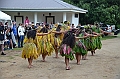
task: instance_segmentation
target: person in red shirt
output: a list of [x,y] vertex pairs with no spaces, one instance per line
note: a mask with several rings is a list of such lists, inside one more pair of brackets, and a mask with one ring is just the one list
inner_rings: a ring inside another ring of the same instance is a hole
[[29,24],[29,20],[27,16],[26,17],[24,24],[25,22],[25,24]]

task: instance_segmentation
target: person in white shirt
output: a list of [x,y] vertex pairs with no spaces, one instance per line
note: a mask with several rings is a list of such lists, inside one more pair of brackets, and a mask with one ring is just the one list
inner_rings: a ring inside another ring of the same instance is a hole
[[19,49],[21,47],[23,47],[23,43],[24,37],[25,29],[23,24],[20,24],[19,28],[18,26],[18,34],[19,38],[18,45]]

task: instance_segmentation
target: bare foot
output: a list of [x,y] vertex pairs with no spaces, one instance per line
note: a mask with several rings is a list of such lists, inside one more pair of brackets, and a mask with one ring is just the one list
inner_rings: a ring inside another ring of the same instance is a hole
[[28,67],[30,70],[31,66],[31,65],[29,65]]
[[45,62],[45,60],[40,60],[43,62]]
[[85,57],[83,57],[82,60],[89,60]]
[[70,70],[70,67],[66,67],[66,70]]
[[85,58],[83,59],[81,60],[89,60]]
[[55,57],[53,58],[60,58],[57,56]]
[[80,61],[79,63],[76,64],[79,65],[80,65]]

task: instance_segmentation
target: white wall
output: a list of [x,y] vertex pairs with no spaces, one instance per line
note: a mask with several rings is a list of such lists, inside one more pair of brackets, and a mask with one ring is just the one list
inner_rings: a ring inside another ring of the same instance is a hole
[[60,13],[53,13],[54,16],[55,14],[55,23],[60,22],[64,21],[63,20],[63,13],[62,12]]
[[72,17],[71,19],[72,14],[71,13],[67,13],[67,15],[66,20],[70,22],[71,25],[72,23]]
[[72,12],[68,13],[67,14],[67,21],[70,21],[70,23],[75,25],[76,27],[78,25],[79,21],[79,14],[77,19],[76,17],[75,19],[75,13],[73,13],[73,20],[72,17]]
[[[20,12],[20,16],[23,16],[25,21],[25,17],[28,16],[30,21],[32,21],[30,22],[34,21],[34,14],[31,12]],[[18,16],[18,12],[4,12],[8,14],[12,17],[12,20],[14,20],[14,16]]]
[[[66,19],[68,22],[69,20],[72,25],[72,23],[76,25],[74,26],[77,26],[79,22],[79,14],[77,19],[76,17],[75,19],[75,15],[74,18],[74,20],[72,20],[72,12],[68,12],[70,13],[66,13]],[[37,12],[37,22],[45,22],[45,16],[49,16],[49,14],[50,12]],[[51,16],[55,16],[55,23],[60,22],[64,21],[63,20],[63,13],[62,12],[56,13],[58,12],[52,12],[51,11]],[[20,12],[20,16],[23,16],[25,21],[25,17],[28,16],[28,17],[30,21],[30,22],[34,22],[34,12]],[[12,17],[12,20],[14,20],[14,16],[18,16],[18,12],[4,12],[8,14]],[[43,15],[44,13],[44,17]]]
[[[45,22],[45,16],[49,16],[49,13],[52,13],[51,14],[51,16],[55,16],[55,23],[60,22],[62,22],[62,13],[52,12],[54,13],[49,12],[48,13],[44,12],[40,12],[39,14],[38,12],[38,16],[42,18],[38,18],[38,21],[41,22]],[[44,13],[44,17],[43,15]]]
[[[79,14],[77,13],[72,13],[72,22],[76,27],[78,25],[79,21]],[[75,17],[75,14],[78,14],[78,17]]]
[[36,13],[38,14],[38,20],[36,21],[41,22],[45,22],[45,16],[42,15],[44,14],[40,12]]
[[79,23],[79,15],[78,13],[78,18],[74,18],[74,24],[76,27]]

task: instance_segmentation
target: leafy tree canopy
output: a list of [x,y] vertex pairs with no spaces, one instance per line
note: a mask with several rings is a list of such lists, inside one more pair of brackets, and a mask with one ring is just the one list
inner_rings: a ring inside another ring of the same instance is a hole
[[[85,14],[79,14],[82,15],[81,20],[80,20],[82,24],[92,23],[96,22],[95,21],[104,23],[109,24],[120,24],[120,0],[62,0],[64,1],[71,4],[76,6],[80,8],[82,8],[88,10],[88,13]],[[84,18],[83,16],[84,15]]]

